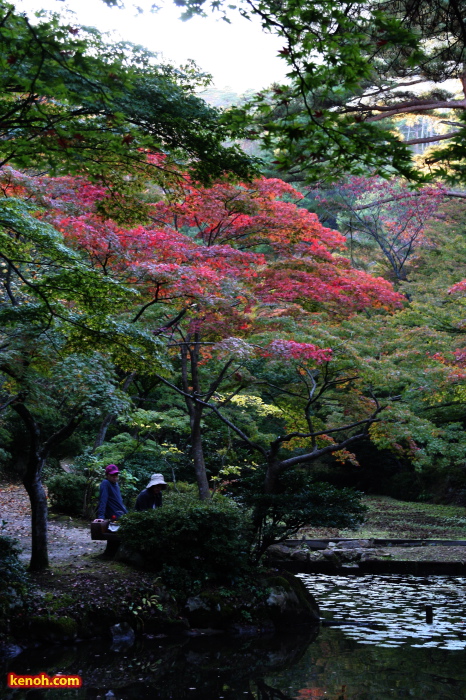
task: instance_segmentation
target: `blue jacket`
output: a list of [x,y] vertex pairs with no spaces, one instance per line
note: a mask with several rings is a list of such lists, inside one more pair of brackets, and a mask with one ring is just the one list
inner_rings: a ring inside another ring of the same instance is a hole
[[114,514],[117,518],[126,513],[127,513],[127,509],[123,503],[120,489],[118,484],[111,483],[108,479],[104,479],[100,485],[98,509],[97,514],[97,518],[111,518]]
[[162,504],[162,492],[157,493],[153,496],[147,489],[142,490],[137,498],[135,506],[136,511],[140,511],[148,509],[159,508]]

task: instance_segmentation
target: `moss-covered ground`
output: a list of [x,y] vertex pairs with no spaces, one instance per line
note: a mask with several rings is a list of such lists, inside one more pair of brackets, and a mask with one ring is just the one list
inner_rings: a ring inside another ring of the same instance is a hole
[[[364,523],[356,530],[339,530],[335,528],[305,528],[298,534],[309,539],[320,538],[334,538],[339,537],[365,539],[393,539],[466,541],[466,507],[401,501],[386,496],[367,496],[363,500],[368,509]],[[396,560],[415,561],[466,562],[466,546],[455,545],[447,546],[428,546],[407,547],[397,546],[377,548],[377,556]]]
[[416,539],[466,540],[466,508],[458,506],[399,501],[385,496],[369,496],[362,499],[368,509],[364,522],[361,527],[356,530],[340,530],[333,528],[304,528],[299,534],[309,537],[348,537],[367,538]]

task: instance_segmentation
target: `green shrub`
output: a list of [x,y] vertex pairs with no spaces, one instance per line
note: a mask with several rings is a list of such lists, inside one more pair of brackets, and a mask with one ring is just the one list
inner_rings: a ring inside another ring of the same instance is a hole
[[[160,467],[153,455],[136,454],[131,458],[126,458],[119,463],[120,470],[124,469],[128,473],[135,477],[136,495],[143,489],[145,488],[153,473],[163,473],[163,471]],[[164,478],[167,479],[168,474],[164,473]]]
[[17,608],[23,606],[25,597],[28,592],[28,577],[24,567],[18,558],[20,549],[16,542],[8,537],[0,536],[0,621],[3,622],[5,618]]
[[65,473],[53,477],[47,481],[48,493],[51,503],[53,509],[61,513],[74,516],[79,516],[83,514],[84,500],[87,484],[87,477],[72,473]]
[[258,561],[270,545],[284,540],[296,534],[300,528],[307,526],[315,527],[348,528],[354,529],[363,521],[366,508],[361,502],[362,493],[349,488],[338,489],[327,483],[315,482],[302,471],[290,471],[280,476],[277,485],[277,493],[265,494],[261,491],[263,475],[260,470],[256,470],[241,480],[235,490],[235,499],[252,512],[252,520],[254,524],[254,543],[252,549],[252,558]]
[[43,481],[46,482],[58,475],[63,474],[63,470],[58,459],[49,456],[46,461],[41,473]]
[[208,580],[224,580],[237,576],[247,563],[249,543],[249,524],[240,508],[228,498],[221,497],[208,501],[200,501],[189,494],[185,495],[174,493],[165,498],[163,507],[159,509],[128,514],[121,519],[120,533],[125,546],[142,556],[147,568],[167,573],[167,585],[173,588],[176,577],[184,581],[183,587],[197,582],[202,583]]
[[197,485],[198,484],[181,481],[177,481],[176,483],[168,483],[166,495],[164,495],[164,500],[178,497],[178,495],[182,495],[191,498],[196,501],[199,499],[199,493]]

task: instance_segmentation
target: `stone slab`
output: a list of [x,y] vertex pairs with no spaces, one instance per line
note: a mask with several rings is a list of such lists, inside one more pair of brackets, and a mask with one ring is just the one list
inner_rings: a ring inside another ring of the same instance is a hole
[[283,561],[269,561],[270,566],[280,568],[295,574],[301,573],[306,574],[320,573],[339,575],[394,574],[420,576],[437,575],[466,576],[466,563],[462,562],[409,561],[383,560],[376,560],[362,561],[356,564],[336,566],[332,561]]

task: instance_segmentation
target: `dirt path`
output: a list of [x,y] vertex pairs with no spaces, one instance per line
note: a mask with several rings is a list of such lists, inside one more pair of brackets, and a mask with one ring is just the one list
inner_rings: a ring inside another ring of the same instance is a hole
[[[107,542],[91,541],[89,526],[66,516],[57,518],[51,517],[48,527],[49,554],[50,564],[60,564],[71,563],[80,568],[80,556],[84,554],[101,554],[105,548]],[[23,486],[2,484],[0,488],[0,520],[3,524],[1,534],[6,535],[18,540],[22,549],[20,559],[26,563],[29,561],[31,550],[31,514],[28,496]]]

